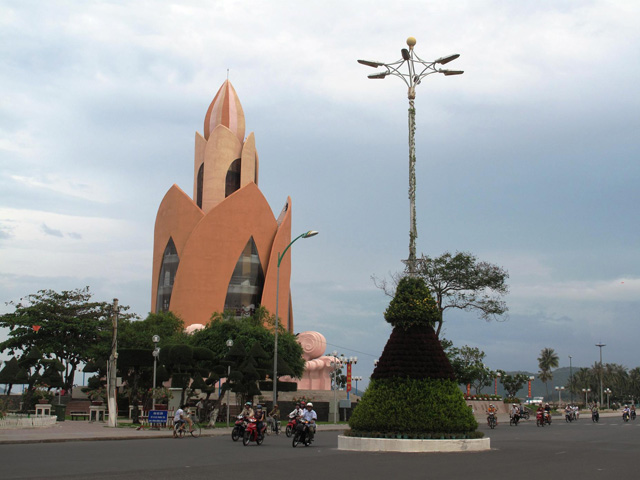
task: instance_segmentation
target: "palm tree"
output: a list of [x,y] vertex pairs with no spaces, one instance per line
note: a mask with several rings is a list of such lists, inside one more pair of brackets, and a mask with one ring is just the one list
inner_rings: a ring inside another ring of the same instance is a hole
[[545,348],[541,350],[541,352],[538,361],[540,371],[539,374],[539,379],[545,383],[547,398],[549,397],[548,386],[548,381],[552,379],[553,377],[551,370],[559,366],[559,357],[552,348]]

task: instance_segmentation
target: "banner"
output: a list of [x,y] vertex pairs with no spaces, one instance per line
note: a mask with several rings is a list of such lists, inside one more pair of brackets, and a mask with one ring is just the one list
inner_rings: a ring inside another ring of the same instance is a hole
[[352,384],[352,365],[351,363],[347,363],[347,382],[346,386],[347,392],[350,392],[352,389],[351,382]]

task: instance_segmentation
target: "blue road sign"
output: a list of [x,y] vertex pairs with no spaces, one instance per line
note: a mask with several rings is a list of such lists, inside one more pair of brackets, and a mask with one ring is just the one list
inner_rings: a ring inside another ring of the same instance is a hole
[[148,422],[151,424],[166,424],[168,420],[168,410],[150,410],[148,417]]

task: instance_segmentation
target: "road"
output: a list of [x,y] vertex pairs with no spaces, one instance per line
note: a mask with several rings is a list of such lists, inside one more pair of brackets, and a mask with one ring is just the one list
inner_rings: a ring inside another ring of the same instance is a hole
[[568,424],[558,418],[551,426],[540,428],[531,420],[514,427],[501,423],[493,432],[484,425],[480,427],[491,439],[492,451],[473,453],[417,454],[357,453],[336,450],[338,432],[320,432],[312,446],[292,448],[290,438],[269,436],[261,447],[251,444],[247,447],[226,437],[109,441],[98,441],[13,445],[1,445],[0,450],[2,479],[111,479],[115,478],[132,480],[181,478],[196,479],[254,477],[266,480],[278,478],[300,477],[306,479],[437,479],[485,479],[504,478],[522,480],[539,480],[547,478],[609,479],[622,480],[639,478],[635,464],[640,435],[640,421],[625,423],[617,418],[602,418],[598,425],[586,419]]

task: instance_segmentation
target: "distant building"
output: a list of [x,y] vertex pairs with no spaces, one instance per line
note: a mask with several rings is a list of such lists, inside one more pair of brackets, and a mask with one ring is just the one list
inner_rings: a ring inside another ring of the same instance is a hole
[[[250,314],[260,304],[275,314],[277,255],[291,242],[291,200],[289,196],[277,220],[258,186],[258,159],[253,132],[245,138],[245,120],[243,110],[234,88],[229,81],[225,81],[208,108],[204,123],[204,136],[196,131],[193,194],[193,199],[175,184],[168,190],[159,207],[155,224],[153,262],[151,312],[172,311],[183,319],[187,327],[195,328],[208,322],[213,312],[233,311],[238,316]],[[291,255],[285,255],[280,267],[279,317],[289,331],[293,332],[293,317],[290,290]]]

